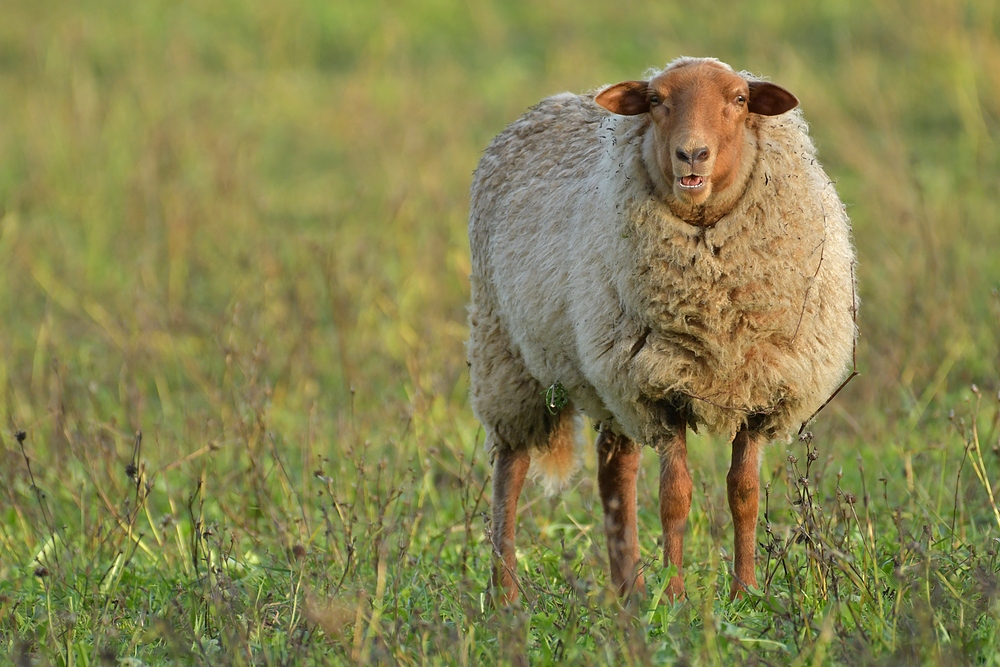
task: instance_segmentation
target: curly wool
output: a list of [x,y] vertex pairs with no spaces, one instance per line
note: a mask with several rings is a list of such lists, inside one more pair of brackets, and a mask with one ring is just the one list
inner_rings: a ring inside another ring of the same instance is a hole
[[720,219],[695,226],[676,217],[664,202],[665,185],[649,167],[653,136],[647,116],[613,116],[594,103],[592,95],[561,94],[542,101],[498,135],[484,153],[473,179],[470,226],[473,269],[469,353],[474,411],[487,428],[492,446],[545,448],[555,417],[546,414],[540,394],[555,381],[565,386],[573,403],[599,424],[656,447],[669,433],[663,411],[680,410],[690,422],[731,438],[747,422],[774,438],[787,437],[821,406],[846,375],[855,339],[854,253],[846,211],[818,160],[799,110],[772,117],[752,116],[758,151],[744,192],[734,207]]

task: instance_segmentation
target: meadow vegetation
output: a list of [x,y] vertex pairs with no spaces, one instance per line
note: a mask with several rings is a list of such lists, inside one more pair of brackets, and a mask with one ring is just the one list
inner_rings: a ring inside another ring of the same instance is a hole
[[[993,0],[827,0],[817,3],[443,0],[236,2],[14,2],[3,3],[0,44],[0,659],[19,664],[493,664],[514,658],[496,641],[499,627],[521,627],[532,664],[1000,664],[1000,145],[1000,12]],[[518,609],[499,614],[487,604],[490,465],[467,400],[465,303],[468,297],[467,190],[479,153],[498,130],[545,95],[632,78],[679,55],[711,55],[770,78],[798,94],[824,161],[852,215],[860,260],[858,376],[819,417],[804,440],[770,446],[761,472],[768,491],[760,522],[759,592],[728,602],[731,539],[725,488],[728,447],[702,435],[689,444],[695,495],[687,536],[687,602],[661,604],[655,455],[647,450],[640,486],[640,534],[650,593],[634,612],[624,612],[610,593],[590,432],[585,471],[569,492],[551,500],[530,484],[522,497],[518,545],[524,595]]]

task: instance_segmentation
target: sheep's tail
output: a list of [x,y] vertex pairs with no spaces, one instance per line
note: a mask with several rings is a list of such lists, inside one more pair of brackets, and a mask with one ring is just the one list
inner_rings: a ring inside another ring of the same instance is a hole
[[541,484],[547,496],[555,495],[567,487],[580,468],[582,461],[575,435],[576,417],[575,410],[567,408],[561,412],[558,424],[549,435],[548,446],[533,451],[528,475],[535,482]]

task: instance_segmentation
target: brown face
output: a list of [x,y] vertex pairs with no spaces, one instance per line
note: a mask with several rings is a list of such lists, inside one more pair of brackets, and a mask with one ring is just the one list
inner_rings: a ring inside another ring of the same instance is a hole
[[749,82],[724,65],[714,60],[689,60],[675,65],[647,82],[624,82],[607,89],[595,98],[596,102],[613,112],[626,115],[649,113],[654,133],[656,162],[664,183],[670,187],[676,200],[686,207],[699,207],[711,203],[735,184],[739,175],[748,173],[748,145],[753,148],[753,136],[749,134],[748,121],[750,114],[773,115],[784,113],[798,104],[796,98],[783,88],[766,82]]

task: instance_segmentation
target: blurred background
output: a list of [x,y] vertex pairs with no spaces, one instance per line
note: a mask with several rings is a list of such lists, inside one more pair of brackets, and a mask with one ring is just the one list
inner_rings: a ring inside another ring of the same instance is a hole
[[780,83],[798,95],[824,162],[852,216],[860,259],[860,377],[837,402],[839,418],[860,429],[926,409],[934,396],[971,382],[996,387],[1000,336],[1000,151],[1000,42],[995,2],[830,0],[786,7],[777,3],[573,2],[229,2],[91,2],[7,2],[0,32],[0,420],[20,428],[60,414],[59,405],[86,405],[95,417],[133,429],[153,421],[169,432],[222,404],[235,356],[266,385],[274,410],[294,417],[313,404],[338,412],[351,404],[407,411],[433,401],[461,407],[467,390],[463,346],[469,269],[466,227],[468,183],[481,150],[502,127],[543,96],[638,77],[680,55],[711,55]]
[[[798,96],[823,161],[853,219],[859,262],[860,374],[816,422],[825,449],[850,465],[859,451],[891,480],[944,470],[921,428],[932,423],[935,442],[943,442],[949,411],[974,382],[986,393],[1000,389],[1000,15],[995,0],[825,0],[801,3],[553,0],[213,1],[7,0],[0,10],[0,489],[0,618],[25,594],[79,602],[98,585],[90,572],[116,572],[136,520],[149,532],[133,566],[147,568],[128,591],[140,599],[154,572],[194,572],[187,542],[199,547],[191,526],[226,525],[242,568],[263,552],[293,569],[308,545],[315,586],[378,588],[378,561],[354,580],[350,548],[320,545],[317,493],[362,493],[376,463],[391,466],[373,487],[406,504],[396,514],[403,535],[417,535],[424,503],[465,527],[461,557],[489,561],[479,517],[488,477],[480,430],[467,404],[468,186],[480,153],[495,134],[544,96],[632,79],[681,55],[715,57],[784,85]],[[61,536],[84,559],[73,566],[82,578],[30,578],[39,550],[54,539],[49,511],[68,528]],[[709,449],[692,454],[719,515],[726,455]],[[128,461],[144,466],[154,491],[137,520],[136,489],[122,471]],[[656,533],[652,478],[642,490],[643,524]],[[368,510],[365,535],[377,540],[385,511]],[[708,518],[694,520],[696,539],[708,540]],[[50,493],[46,505],[35,498],[36,481]],[[582,481],[577,492],[593,503],[593,488]],[[26,430],[26,455],[11,434]],[[781,469],[783,447],[764,472]],[[937,509],[953,496],[940,484]],[[295,611],[297,590],[280,604]],[[438,559],[440,541],[423,545]]]

